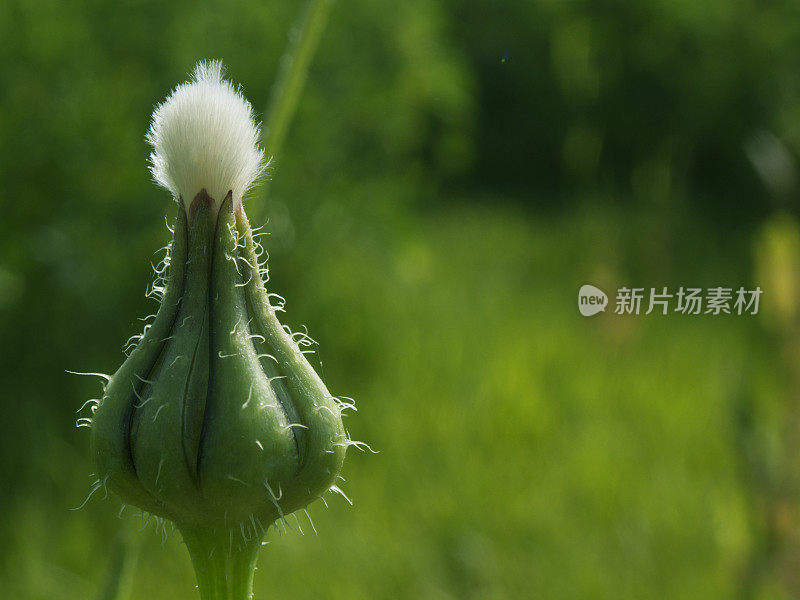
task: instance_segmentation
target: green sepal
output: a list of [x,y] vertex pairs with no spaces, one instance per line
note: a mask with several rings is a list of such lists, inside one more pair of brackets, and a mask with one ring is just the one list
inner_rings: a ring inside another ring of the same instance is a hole
[[348,442],[342,421],[340,408],[297,344],[279,322],[258,269],[256,250],[251,228],[244,212],[240,210],[236,215],[239,234],[244,243],[240,253],[249,272],[245,288],[248,305],[253,321],[252,330],[264,337],[263,350],[274,358],[278,373],[285,378],[278,380],[278,394],[292,404],[301,424],[306,427],[302,433],[301,459],[296,473],[287,486],[280,504],[286,514],[305,506],[320,496],[332,486],[342,467]]
[[188,254],[186,266],[186,280],[181,306],[159,362],[141,394],[143,401],[135,412],[131,428],[131,450],[140,481],[151,494],[161,499],[171,519],[201,520],[204,518],[197,480],[197,458],[209,378],[209,292],[215,212],[213,199],[201,192],[189,207]]
[[297,445],[289,419],[273,388],[275,383],[264,371],[254,345],[257,341],[251,328],[252,324],[245,298],[247,266],[240,258],[241,245],[237,231],[232,202],[229,196],[220,207],[215,242],[212,289],[212,377],[210,382],[206,421],[209,425],[204,434],[200,457],[202,486],[205,498],[214,503],[214,512],[227,514],[227,524],[236,524],[254,515],[269,524],[280,515],[269,490],[273,489],[275,494],[293,477],[298,465]]
[[141,391],[156,365],[165,343],[165,338],[170,335],[180,306],[183,290],[187,249],[187,219],[182,203],[178,203],[178,211],[174,228],[174,236],[169,249],[170,263],[166,288],[154,321],[129,356],[108,382],[101,400],[93,414],[91,425],[91,448],[99,479],[111,490],[118,494],[126,501],[152,513],[163,514],[163,503],[143,487],[138,477],[130,447],[130,433],[131,419],[136,405],[141,402]]

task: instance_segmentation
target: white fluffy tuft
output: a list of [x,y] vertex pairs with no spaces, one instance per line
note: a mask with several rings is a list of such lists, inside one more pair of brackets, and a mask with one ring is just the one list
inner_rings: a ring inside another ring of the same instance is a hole
[[188,204],[203,188],[219,204],[231,190],[235,203],[240,203],[243,195],[264,169],[264,152],[258,147],[259,127],[254,121],[252,107],[237,88],[223,77],[223,68],[220,60],[197,63],[190,81],[177,86],[167,99],[155,108],[150,129],[145,139],[153,146],[150,168],[157,182]]

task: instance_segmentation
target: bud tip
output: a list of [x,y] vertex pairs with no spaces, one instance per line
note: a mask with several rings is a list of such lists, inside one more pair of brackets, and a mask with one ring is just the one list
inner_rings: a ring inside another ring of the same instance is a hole
[[154,147],[150,157],[151,171],[156,181],[174,195],[188,203],[203,189],[219,204],[230,190],[235,203],[240,203],[243,195],[264,169],[264,152],[258,145],[260,130],[254,119],[252,107],[236,86],[223,78],[223,66],[221,60],[200,61],[195,67],[191,80],[178,85],[166,99],[155,108],[146,140]]

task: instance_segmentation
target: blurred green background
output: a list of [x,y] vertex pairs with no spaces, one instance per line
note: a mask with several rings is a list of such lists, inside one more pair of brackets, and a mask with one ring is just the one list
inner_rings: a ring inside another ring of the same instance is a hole
[[[361,410],[346,422],[354,438],[369,441],[379,455],[350,454],[343,472],[354,509],[335,496],[310,508],[319,535],[271,532],[256,575],[256,598],[489,598],[800,598],[800,240],[797,163],[800,152],[800,6],[794,0],[528,0],[489,2],[474,0],[339,1],[334,4],[286,143],[275,160],[268,197],[257,194],[245,205],[254,224],[267,223],[272,289],[288,298],[288,323],[295,329],[305,324],[319,344],[320,370],[333,393],[355,397]],[[259,111],[264,112],[300,3],[243,0],[202,2],[7,0],[0,4],[0,366],[0,599],[96,599],[115,561],[118,534],[142,525],[116,498],[95,497],[77,511],[90,489],[88,434],[74,428],[77,407],[100,391],[96,381],[65,374],[65,370],[113,372],[123,360],[122,345],[154,308],[143,296],[175,206],[150,180],[144,136],[153,106],[203,58],[221,58]],[[758,316],[579,316],[575,292],[588,281],[612,294],[619,286],[763,287]],[[176,533],[162,543],[151,526],[142,534],[129,597],[153,600],[197,597],[189,559]]]

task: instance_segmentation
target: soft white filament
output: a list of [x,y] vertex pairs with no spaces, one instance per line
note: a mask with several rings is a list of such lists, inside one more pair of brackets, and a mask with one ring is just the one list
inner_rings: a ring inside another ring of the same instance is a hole
[[264,152],[258,147],[259,127],[254,121],[252,107],[237,88],[222,76],[223,68],[220,60],[197,63],[190,81],[177,86],[165,101],[156,107],[146,139],[152,145],[151,170],[157,182],[188,204],[203,188],[219,204],[230,190],[236,203],[240,203],[243,195],[264,169]]

